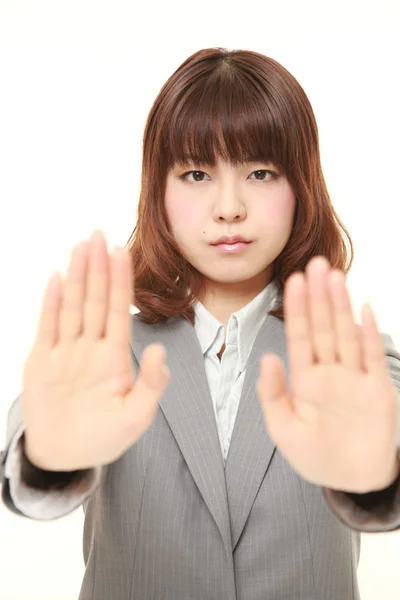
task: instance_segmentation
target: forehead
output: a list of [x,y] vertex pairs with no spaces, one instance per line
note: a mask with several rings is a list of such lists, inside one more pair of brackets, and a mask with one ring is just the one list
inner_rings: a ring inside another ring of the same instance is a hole
[[195,104],[187,102],[172,113],[171,118],[163,123],[161,139],[162,154],[168,168],[176,165],[199,164],[214,167],[220,162],[236,166],[251,162],[270,162],[283,168],[287,161],[287,136],[278,116],[271,116],[265,105],[265,98],[260,99],[258,108],[253,102],[238,103],[222,98],[218,104],[202,102]]

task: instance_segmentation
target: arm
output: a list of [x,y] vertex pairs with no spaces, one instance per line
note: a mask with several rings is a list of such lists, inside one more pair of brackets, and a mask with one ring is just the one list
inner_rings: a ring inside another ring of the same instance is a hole
[[395,349],[391,337],[386,334],[382,334],[387,359],[387,363],[391,378],[398,391],[397,400],[397,439],[399,463],[399,475],[392,485],[385,489],[364,494],[358,494],[323,488],[323,495],[328,505],[337,518],[349,528],[362,532],[385,532],[400,530],[400,353]]
[[61,517],[73,511],[80,505],[93,493],[100,483],[102,468],[70,472],[57,472],[45,471],[30,463],[24,452],[24,426],[22,418],[22,412],[21,395],[15,401],[9,411],[8,418],[6,440],[6,448],[2,453],[0,462],[2,487],[2,498],[5,505],[13,512],[19,515],[40,520],[49,520]]
[[356,531],[373,533],[378,532],[387,532],[396,530],[400,530],[400,450],[399,452],[399,475],[392,485],[383,490],[362,494],[343,492],[331,489],[323,488],[323,495],[333,513],[343,524]]

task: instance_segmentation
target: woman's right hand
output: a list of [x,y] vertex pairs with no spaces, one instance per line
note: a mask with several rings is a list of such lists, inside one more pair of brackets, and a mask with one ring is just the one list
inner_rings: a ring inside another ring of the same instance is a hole
[[129,252],[119,247],[110,255],[102,232],[95,232],[89,240],[74,247],[65,282],[57,274],[50,279],[44,297],[36,337],[24,367],[22,401],[25,430],[25,452],[29,461],[41,469],[53,471],[68,471],[81,470],[111,463],[119,458],[147,429],[155,416],[159,402],[170,380],[169,372],[165,364],[165,348],[160,344],[152,344],[146,348],[141,359],[140,372],[135,382],[130,346],[131,324],[130,306],[133,274]]

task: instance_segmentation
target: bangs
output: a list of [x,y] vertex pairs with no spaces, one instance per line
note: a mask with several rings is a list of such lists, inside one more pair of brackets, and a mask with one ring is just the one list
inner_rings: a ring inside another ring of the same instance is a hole
[[[271,163],[278,174],[286,178],[295,198],[295,211],[290,235],[278,256],[271,262],[272,276],[278,291],[277,302],[269,314],[285,322],[283,300],[285,284],[292,273],[303,271],[311,258],[320,255],[326,257],[332,267],[348,273],[353,259],[352,241],[333,208],[321,167],[318,130],[312,107],[302,87],[286,69],[273,59],[252,51],[209,48],[198,51],[184,61],[162,87],[147,118],[143,139],[141,184],[137,221],[129,242],[134,278],[130,302],[139,310],[138,318],[141,322],[152,325],[183,318],[195,326],[194,300],[202,297],[208,278],[191,263],[174,233],[166,206],[166,194],[170,169],[182,167],[184,171],[214,169],[220,161],[235,167],[256,162],[263,165],[252,165],[251,171],[270,168],[262,163]],[[175,181],[177,173],[169,178]]]
[[284,124],[284,118],[281,110],[259,80],[244,71],[220,68],[207,77],[193,82],[182,92],[170,114],[170,119],[164,121],[164,130],[161,134],[168,169],[178,165],[196,164],[215,167],[218,159],[236,166],[247,162],[271,162],[285,173],[291,160],[287,153],[288,146],[286,133],[288,126]]

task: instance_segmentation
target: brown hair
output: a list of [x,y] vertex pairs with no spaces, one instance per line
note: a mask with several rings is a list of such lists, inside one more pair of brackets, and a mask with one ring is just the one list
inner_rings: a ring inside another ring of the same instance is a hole
[[350,238],[331,204],[321,167],[317,124],[311,105],[304,91],[297,81],[286,69],[273,59],[252,51],[213,48],[198,51],[183,62],[162,87],[149,113],[144,132],[141,188],[137,224],[127,243],[132,260],[133,278],[132,304],[141,311],[137,318],[146,323],[159,323],[169,318],[182,316],[194,324],[193,303],[202,289],[203,277],[185,258],[172,235],[164,204],[164,197],[167,174],[175,164],[183,164],[188,157],[195,163],[213,167],[219,158],[234,165],[249,161],[272,162],[286,177],[295,195],[296,203],[293,230],[285,247],[274,263],[273,278],[280,293],[272,314],[283,320],[282,298],[284,283],[290,274],[298,270],[303,271],[311,258],[316,255],[324,255],[333,267],[348,272],[353,259],[353,246]]

